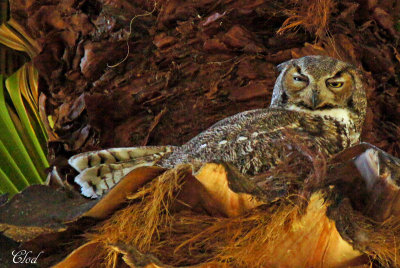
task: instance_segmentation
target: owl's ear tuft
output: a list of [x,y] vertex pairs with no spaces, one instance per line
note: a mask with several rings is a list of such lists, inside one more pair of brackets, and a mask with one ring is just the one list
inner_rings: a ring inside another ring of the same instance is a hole
[[294,60],[292,59],[290,60],[289,60],[278,65],[276,67],[278,71],[278,72],[282,72],[285,68],[286,70],[286,67],[292,64]]
[[365,80],[363,79],[364,77],[364,73],[358,68],[354,65],[350,64],[349,63],[349,68],[346,70],[354,77],[352,78],[361,77],[362,80]]

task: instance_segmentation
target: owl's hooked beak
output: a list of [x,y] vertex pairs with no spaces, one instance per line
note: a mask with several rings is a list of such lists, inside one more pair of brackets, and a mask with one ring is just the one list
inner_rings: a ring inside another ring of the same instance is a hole
[[316,106],[318,106],[320,102],[319,97],[319,93],[315,90],[313,90],[312,93],[311,100],[313,110],[314,109],[318,107]]

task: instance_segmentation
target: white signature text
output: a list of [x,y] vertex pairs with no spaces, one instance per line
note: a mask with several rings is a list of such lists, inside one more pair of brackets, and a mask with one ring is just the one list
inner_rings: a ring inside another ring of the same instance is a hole
[[22,250],[16,252],[15,249],[13,252],[12,250],[13,259],[13,263],[37,263],[37,260],[42,253],[44,253],[42,250],[38,255],[34,256],[32,251]]

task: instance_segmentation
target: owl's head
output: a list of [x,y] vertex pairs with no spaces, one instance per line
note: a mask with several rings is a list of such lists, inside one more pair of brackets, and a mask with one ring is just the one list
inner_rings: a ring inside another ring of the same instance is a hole
[[334,117],[340,119],[340,116],[348,116],[359,128],[363,123],[366,111],[366,96],[362,80],[362,73],[354,66],[345,62],[325,56],[308,56],[297,59],[294,59],[283,63],[278,66],[280,73],[275,85],[270,108],[278,107],[290,110],[302,111],[314,114]]

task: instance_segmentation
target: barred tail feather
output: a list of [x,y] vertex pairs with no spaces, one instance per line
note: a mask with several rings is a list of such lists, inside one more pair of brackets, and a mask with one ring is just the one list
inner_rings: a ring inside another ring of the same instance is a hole
[[124,176],[136,167],[133,165],[127,165],[121,164],[103,164],[99,166],[86,169],[75,178],[75,182],[81,186],[81,191],[83,195],[87,197],[96,198],[102,195],[116,184]]
[[158,155],[161,157],[166,154],[172,152],[174,146],[150,146],[148,147],[135,147],[113,148],[96,151],[92,151],[79,154],[71,157],[68,161],[69,165],[70,165],[78,171],[81,172],[82,170],[102,164],[114,163],[128,161],[140,157],[152,155]]
[[172,152],[173,148],[172,146],[165,146],[161,147],[143,147],[115,148],[84,153],[74,156],[69,159],[69,164],[81,173],[75,177],[75,182],[81,186],[81,191],[84,196],[93,198],[97,198],[101,196],[110,189],[132,170],[142,166],[150,166],[154,165],[164,156]]

